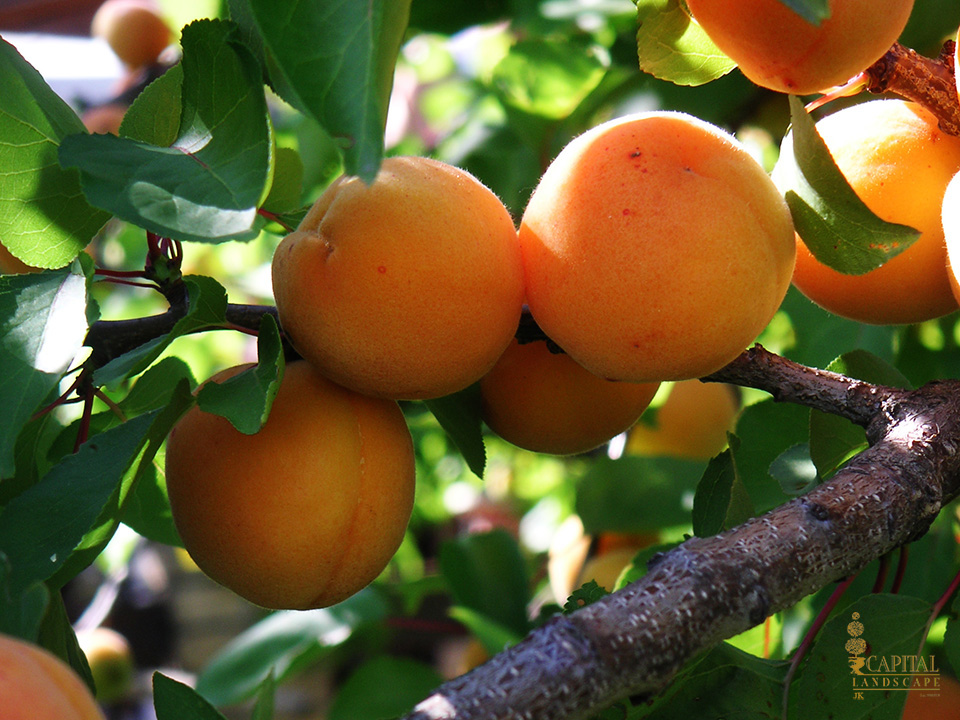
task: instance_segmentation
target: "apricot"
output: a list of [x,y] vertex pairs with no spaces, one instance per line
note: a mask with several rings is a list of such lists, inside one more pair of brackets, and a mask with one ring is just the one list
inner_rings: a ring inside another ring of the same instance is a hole
[[943,196],[941,216],[948,261],[948,279],[955,298],[960,303],[960,281],[957,277],[957,270],[960,266],[960,171],[949,182]]
[[162,52],[172,41],[172,31],[162,16],[159,5],[151,0],[106,0],[99,7],[93,17],[91,24],[91,35],[105,40],[120,60],[132,67],[145,66],[154,63]]
[[439,161],[420,157],[387,158],[374,182],[368,186],[357,177],[341,176],[321,195],[299,226],[280,243],[273,258],[273,288],[281,325],[298,352],[336,382],[368,395],[398,399],[422,399],[446,395],[467,387],[489,371],[510,342],[518,326],[523,300],[523,275],[515,225],[499,198],[469,173]]
[[915,103],[885,98],[845,108],[817,122],[817,128],[842,173],[862,201],[881,219],[910,226],[922,233],[910,247],[881,266],[862,275],[849,275],[833,270],[815,258],[798,235],[797,240],[797,261],[793,282],[804,295],[832,313],[861,322],[873,324],[901,324],[922,322],[957,310],[957,301],[951,293],[941,211],[946,186],[960,167],[960,139],[941,132],[933,115]]
[[77,631],[77,640],[87,659],[94,682],[96,700],[101,703],[108,704],[115,703],[128,695],[133,687],[135,669],[132,651],[126,638],[115,630],[105,627],[96,627]]
[[901,720],[960,720],[960,682],[953,677],[942,675],[939,678],[939,694],[934,695],[935,690],[909,690]]
[[844,83],[870,66],[887,52],[902,32],[912,11],[914,0],[886,0],[880,13],[875,0],[831,0],[829,18],[816,25],[809,23],[779,0],[688,0],[688,6],[695,19],[718,47],[737,63],[744,75],[757,85],[780,92],[801,95],[819,92]]
[[529,309],[545,333],[586,369],[606,379],[639,382],[686,379],[708,375],[734,359],[759,334],[776,312],[788,288],[795,258],[794,230],[788,206],[760,165],[728,134],[702,120],[677,112],[652,112],[628,116],[599,125],[569,142],[544,173],[523,215],[519,231]]
[[633,425],[656,393],[659,383],[628,383],[608,381],[589,372],[564,353],[552,353],[544,341],[521,344],[514,340],[491,371],[480,380],[481,417],[496,434],[516,446],[536,452],[564,455],[584,452],[599,446]]
[[82,113],[81,119],[88,132],[103,134],[119,134],[119,129],[127,109],[125,105],[118,103],[109,103],[89,108]]
[[0,244],[0,274],[18,274],[38,272],[38,268],[28,265],[16,257],[4,246]]
[[739,402],[736,392],[731,386],[715,383],[703,383],[698,380],[688,380],[673,384],[663,404],[658,407],[653,425],[647,424],[641,419],[629,432],[626,447],[628,453],[646,456],[667,456],[707,460],[718,454],[727,445],[727,432],[732,431],[739,409]]
[[[174,521],[188,553],[205,574],[255,604],[269,608],[307,609],[332,605],[363,589],[384,569],[403,538],[412,509],[415,473],[412,440],[397,402],[361,396],[329,381],[305,362],[289,363],[265,425],[254,435],[241,434],[227,420],[194,407],[177,423],[166,441],[166,480]],[[242,370],[242,365],[217,374],[211,381],[222,381]]]
[[5,720],[104,720],[104,716],[86,685],[68,665],[45,649],[22,640],[5,635],[0,635],[0,716]]

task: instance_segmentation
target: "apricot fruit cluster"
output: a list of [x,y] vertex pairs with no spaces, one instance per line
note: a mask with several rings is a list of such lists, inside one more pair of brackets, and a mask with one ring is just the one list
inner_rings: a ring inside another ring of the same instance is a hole
[[952,292],[942,220],[946,188],[960,168],[960,138],[942,132],[934,115],[919,105],[905,100],[885,99],[861,103],[835,112],[817,122],[816,127],[846,180],[867,207],[884,220],[913,227],[922,234],[912,245],[879,267],[861,275],[843,274],[820,262],[797,235],[797,261],[793,281],[797,288],[815,303],[837,315],[870,324],[916,323],[938,317],[958,309],[957,300]]
[[870,66],[887,52],[902,32],[912,11],[914,0],[886,0],[881,8],[872,0],[830,0],[830,16],[818,25],[808,22],[780,0],[686,0],[691,13],[718,48],[736,62],[745,76],[756,84],[779,92],[801,95],[819,92],[844,83]]
[[[412,440],[401,410],[395,401],[366,397],[331,382],[304,361],[288,363],[267,421],[256,435],[242,434],[226,419],[194,407],[178,422],[167,439],[166,478],[173,518],[186,550],[204,573],[255,604],[269,608],[307,609],[332,605],[359,591],[379,575],[402,542],[413,505],[415,469]],[[224,381],[244,369],[242,365],[214,375],[213,382]]]
[[0,716],[5,720],[106,720],[90,691],[81,679],[68,665],[48,651],[34,644],[9,636],[0,634]]

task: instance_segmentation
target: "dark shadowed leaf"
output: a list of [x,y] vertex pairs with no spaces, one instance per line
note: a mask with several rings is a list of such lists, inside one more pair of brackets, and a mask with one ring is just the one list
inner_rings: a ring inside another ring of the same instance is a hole
[[27,587],[14,590],[9,584],[10,564],[4,555],[0,552],[0,633],[24,639],[30,642],[36,642],[50,598],[49,589],[41,582],[35,582]]
[[110,216],[106,213],[91,206],[81,193],[79,176],[76,171],[62,169],[57,161],[58,146],[67,135],[85,132],[83,124],[74,112],[46,83],[39,74],[9,43],[0,38],[0,151],[3,157],[3,181],[0,185],[0,239],[14,256],[34,267],[56,268],[65,266],[79,254]]
[[[108,135],[73,135],[61,144],[59,158],[63,166],[80,169],[83,191],[90,203],[105,208],[121,218],[166,237],[212,242],[253,237],[257,206],[268,184],[272,149],[259,64],[240,40],[234,23],[207,20],[194,22],[183,30],[182,88],[181,113],[177,137],[169,147]],[[158,95],[169,93],[175,77],[157,90]],[[139,119],[135,133],[153,134]],[[155,139],[161,139],[162,129],[157,129]]]
[[199,675],[196,686],[199,693],[217,705],[234,704],[252,696],[271,672],[279,683],[300,669],[331,653],[363,628],[381,621],[387,614],[389,608],[385,599],[375,587],[369,587],[344,601],[328,608],[306,611],[282,611],[273,613],[236,637],[211,659]]
[[480,417],[480,402],[479,385],[475,384],[462,391],[439,398],[425,400],[424,403],[442,426],[457,447],[472,472],[478,477],[483,477],[486,458],[486,452],[482,434],[482,423]]
[[195,690],[189,686],[166,676],[156,671],[153,676],[153,697],[157,720],[183,720],[187,718],[191,720],[225,720],[224,716]]
[[0,390],[0,478],[14,475],[15,443],[21,430],[41,403],[56,387],[61,377],[79,353],[87,330],[86,303],[87,299],[86,278],[72,269],[37,274],[0,276]]
[[328,716],[329,720],[389,720],[403,715],[441,683],[443,679],[431,666],[412,659],[380,655],[361,665],[344,683],[333,702]]
[[439,557],[441,573],[447,581],[457,603],[488,617],[508,630],[523,636],[530,629],[525,608],[530,598],[529,584],[525,565],[516,541],[503,529],[484,533],[476,533],[445,542],[441,547]]
[[737,436],[729,436],[730,448],[712,459],[698,484],[693,506],[692,519],[694,533],[700,537],[708,537],[740,524],[756,514],[749,495],[737,473],[737,468],[733,460],[734,454],[740,443]]
[[856,194],[840,171],[800,100],[792,95],[790,99],[792,129],[782,142],[780,158],[773,172],[772,177],[789,205],[797,232],[812,254],[821,262],[839,272],[856,275],[865,273],[880,266],[909,247],[919,236],[919,232],[907,226],[886,222],[875,215]]

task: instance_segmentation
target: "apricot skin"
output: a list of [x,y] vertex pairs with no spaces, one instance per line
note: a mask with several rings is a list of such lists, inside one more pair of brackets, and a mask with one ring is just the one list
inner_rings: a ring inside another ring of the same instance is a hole
[[[225,419],[193,408],[181,419],[167,439],[166,476],[173,517],[187,551],[204,573],[252,602],[267,608],[305,609],[332,605],[359,591],[380,574],[400,544],[412,509],[414,489],[413,442],[396,402],[365,397],[330,382],[304,362],[289,363],[266,424],[254,435],[242,435]],[[220,381],[242,370],[239,366],[212,378]]]
[[603,378],[643,383],[705,376],[730,362],[754,339],[774,315],[789,286],[795,255],[794,230],[787,205],[759,164],[730,136],[702,121],[680,113],[658,112],[629,116],[600,125],[569,142],[545,172],[524,213],[519,230],[529,309],[545,333],[584,367]]
[[91,22],[91,35],[105,40],[120,59],[130,67],[138,67],[153,64],[171,41],[172,35],[170,28],[160,14],[159,5],[149,0],[106,0],[98,9]]
[[910,247],[880,267],[862,275],[846,275],[831,269],[817,260],[797,236],[798,255],[793,282],[808,298],[834,314],[869,324],[910,324],[936,318],[957,309],[957,302],[951,291],[940,208],[948,182],[960,167],[960,139],[943,133],[930,113],[914,103],[898,100],[876,100],[843,109],[817,122],[817,127],[841,171],[862,201],[881,219],[910,226],[923,233]]
[[515,340],[490,372],[480,382],[481,416],[490,428],[501,437],[519,447],[538,452],[562,455],[585,452],[599,446],[633,425],[655,394],[659,383],[616,383],[593,375],[565,354],[553,354],[542,341],[520,344]]
[[493,366],[516,332],[523,303],[523,274],[515,226],[503,203],[474,177],[450,165],[426,158],[387,158],[375,182],[368,186],[357,178],[344,176],[334,182],[316,202],[298,228],[279,244],[273,259],[273,288],[281,324],[298,352],[336,382],[368,395],[398,399],[422,399],[451,394],[475,382]]
[[905,27],[913,6],[913,0],[887,0],[880,11],[875,0],[831,0],[831,16],[818,26],[809,23],[778,0],[688,0],[688,6],[694,17],[718,47],[739,65],[742,72],[756,84],[780,92],[801,95],[815,93],[843,83],[867,68],[886,53]]
[[6,635],[0,635],[0,716],[5,720],[105,720],[103,715],[88,688],[76,673],[65,663],[43,648]]
[[707,460],[718,454],[727,445],[727,432],[732,431],[740,407],[735,392],[730,386],[716,383],[703,383],[698,380],[688,380],[674,384],[664,403],[657,408],[656,425],[646,425],[642,418],[629,432],[626,449],[631,454],[647,456],[668,456]]

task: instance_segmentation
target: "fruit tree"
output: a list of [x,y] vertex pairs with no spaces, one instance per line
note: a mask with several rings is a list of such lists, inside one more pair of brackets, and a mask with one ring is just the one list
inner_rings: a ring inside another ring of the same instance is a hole
[[[188,3],[108,0],[93,29],[126,63],[130,75],[101,124],[57,94],[8,39],[0,39],[0,591],[0,718],[28,716],[42,701],[72,703],[76,717],[98,717],[101,705],[150,704],[158,719],[287,718],[283,695],[296,681],[331,690],[315,716],[356,720],[843,718],[899,719],[906,708],[949,708],[960,669],[960,313],[960,111],[956,48],[960,7],[948,0],[525,0],[369,0],[227,0],[211,15],[174,23]],[[115,623],[118,589],[133,571],[134,548],[148,547],[257,615],[238,636],[177,674],[133,652],[104,666],[89,633]]]

